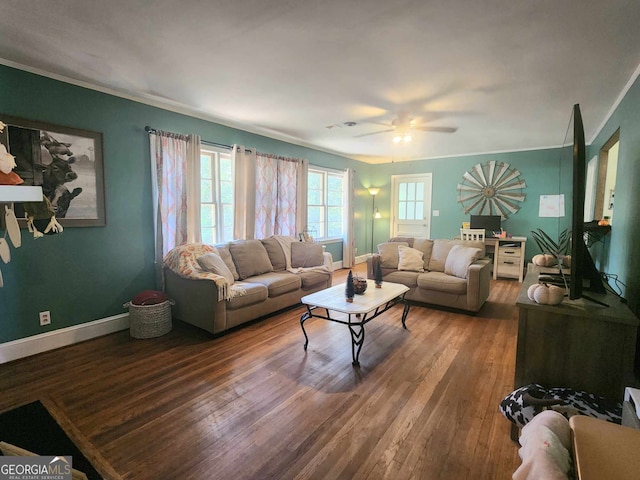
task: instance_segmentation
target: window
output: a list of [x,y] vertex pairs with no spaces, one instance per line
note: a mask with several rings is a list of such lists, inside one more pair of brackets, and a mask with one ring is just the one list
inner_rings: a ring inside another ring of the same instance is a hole
[[227,242],[233,239],[234,201],[234,170],[230,152],[212,147],[202,147],[200,159],[201,197],[201,235],[203,243],[211,244]]
[[422,220],[424,217],[423,211],[424,193],[424,182],[400,182],[399,187],[398,212],[398,216],[400,220]]
[[344,229],[344,192],[345,186],[343,172],[327,170],[316,168],[309,168],[308,177],[308,221],[308,229],[310,234],[315,235],[316,239],[325,239],[342,238]]

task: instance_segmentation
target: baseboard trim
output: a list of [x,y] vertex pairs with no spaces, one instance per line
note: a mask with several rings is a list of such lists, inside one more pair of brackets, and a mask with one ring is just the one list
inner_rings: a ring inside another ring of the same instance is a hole
[[129,313],[125,313],[48,332],[0,344],[0,364],[37,354],[119,331],[129,329]]
[[365,255],[356,256],[355,260],[355,264],[365,263],[370,255],[371,254],[363,254]]
[[[354,265],[365,263],[370,255],[371,254],[364,254],[366,255],[356,256],[355,259]],[[334,271],[340,269],[345,268],[342,260],[338,261],[334,261],[332,266]]]

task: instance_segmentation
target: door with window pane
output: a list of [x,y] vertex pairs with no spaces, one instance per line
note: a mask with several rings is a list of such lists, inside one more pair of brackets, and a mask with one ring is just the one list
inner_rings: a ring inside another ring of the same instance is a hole
[[432,176],[428,174],[392,176],[392,197],[393,201],[392,210],[391,236],[402,236],[422,238],[430,238],[430,218],[431,206]]

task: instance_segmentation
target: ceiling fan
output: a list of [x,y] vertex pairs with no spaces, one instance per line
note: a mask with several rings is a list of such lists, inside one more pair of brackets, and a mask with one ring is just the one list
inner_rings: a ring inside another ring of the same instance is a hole
[[410,117],[407,112],[400,112],[396,118],[392,120],[391,124],[380,122],[373,122],[377,124],[390,127],[384,130],[358,135],[355,137],[363,137],[382,133],[395,132],[393,139],[394,143],[405,142],[411,141],[411,132],[414,131],[437,132],[442,133],[453,133],[457,131],[457,127],[417,126],[414,119]]

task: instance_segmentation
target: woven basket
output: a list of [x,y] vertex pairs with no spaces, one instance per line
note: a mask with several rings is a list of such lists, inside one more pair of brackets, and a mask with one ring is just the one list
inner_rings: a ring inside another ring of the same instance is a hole
[[164,335],[171,331],[172,325],[171,307],[174,303],[171,299],[154,305],[135,305],[129,302],[124,306],[129,308],[130,332],[131,337],[139,339],[145,339],[157,337]]

